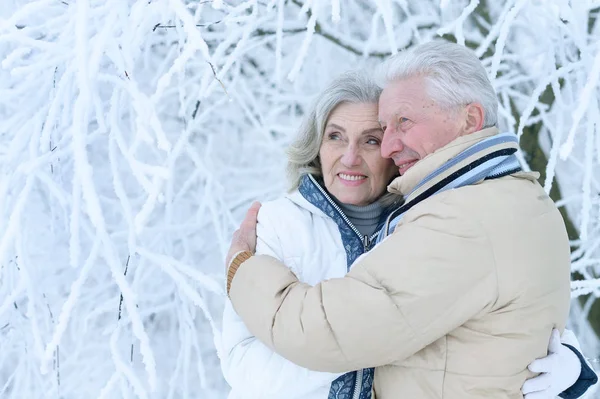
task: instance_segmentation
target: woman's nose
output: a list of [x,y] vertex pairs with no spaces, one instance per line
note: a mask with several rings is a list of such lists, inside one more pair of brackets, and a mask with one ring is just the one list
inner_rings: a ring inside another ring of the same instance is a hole
[[350,146],[348,147],[347,147],[341,159],[341,162],[344,166],[349,167],[359,166],[361,163],[361,157],[357,150],[354,146]]

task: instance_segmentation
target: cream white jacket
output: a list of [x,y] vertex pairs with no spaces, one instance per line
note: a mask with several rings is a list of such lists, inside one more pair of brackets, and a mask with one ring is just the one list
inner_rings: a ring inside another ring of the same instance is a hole
[[[258,215],[257,239],[257,254],[269,255],[280,260],[294,272],[300,280],[309,284],[314,284],[327,279],[344,276],[347,272],[346,255],[339,230],[335,222],[296,191],[288,196],[263,204]],[[342,374],[310,371],[287,360],[271,350],[250,333],[242,321],[232,308],[231,302],[227,299],[224,312],[222,342],[223,357],[221,360],[222,370],[226,380],[232,388],[229,399],[327,399],[331,382]]]

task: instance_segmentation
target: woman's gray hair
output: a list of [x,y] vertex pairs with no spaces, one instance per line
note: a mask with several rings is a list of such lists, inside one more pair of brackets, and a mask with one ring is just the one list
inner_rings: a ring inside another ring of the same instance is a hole
[[[377,104],[382,90],[365,71],[349,71],[336,78],[319,94],[306,115],[295,139],[291,144],[287,151],[288,158],[287,173],[290,184],[290,191],[297,189],[303,176],[307,174],[312,174],[318,177],[322,175],[322,169],[319,157],[319,153],[327,120],[336,107],[344,103],[359,104],[357,103]],[[386,205],[394,202],[399,197],[395,195],[391,198],[382,199],[382,203]],[[385,197],[391,196],[392,194],[386,194]]]
[[497,96],[489,80],[485,69],[475,54],[469,49],[461,45],[440,40],[436,40],[407,49],[393,56],[380,65],[376,73],[376,82],[382,88],[393,81],[405,79],[417,76],[423,76],[426,80],[428,87],[428,95],[438,103],[444,109],[452,110],[470,103],[480,103],[484,110],[484,128],[497,125],[498,102]]

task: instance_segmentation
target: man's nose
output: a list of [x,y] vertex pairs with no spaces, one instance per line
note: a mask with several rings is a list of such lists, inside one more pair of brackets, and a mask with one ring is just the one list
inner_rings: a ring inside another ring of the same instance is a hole
[[358,150],[354,145],[351,145],[346,148],[340,162],[347,167],[353,167],[361,165],[361,157]]
[[393,131],[390,127],[387,127],[384,133],[381,145],[381,154],[383,158],[391,158],[393,154],[400,152],[405,148],[400,138],[397,133]]

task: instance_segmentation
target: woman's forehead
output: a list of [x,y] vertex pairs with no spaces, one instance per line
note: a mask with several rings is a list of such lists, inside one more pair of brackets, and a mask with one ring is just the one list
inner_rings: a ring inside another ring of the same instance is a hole
[[345,103],[338,106],[330,115],[326,124],[335,124],[340,125],[356,123],[378,123],[378,108],[377,104],[367,104],[361,103],[357,104]]

